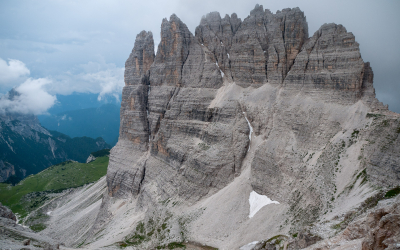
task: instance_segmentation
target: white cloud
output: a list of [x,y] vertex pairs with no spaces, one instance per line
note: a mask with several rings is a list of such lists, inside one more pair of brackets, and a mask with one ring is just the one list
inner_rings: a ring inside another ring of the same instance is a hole
[[96,88],[99,94],[98,99],[99,101],[107,94],[121,93],[124,85],[124,81],[123,76],[124,72],[124,68],[113,67],[106,70],[99,71],[94,73],[87,73],[80,76],[83,80],[87,82],[92,84],[92,86]]
[[6,91],[13,87],[14,87],[24,81],[29,74],[30,74],[30,70],[26,67],[24,63],[18,60],[14,59],[8,59],[8,63],[0,57],[0,90],[1,92]]
[[45,85],[51,84],[51,80],[44,78],[35,79],[29,78],[23,83],[15,89],[19,94],[10,99],[8,95],[3,96],[0,100],[0,113],[8,112],[12,112],[24,114],[34,114],[36,115],[44,113],[52,106],[56,103],[56,97],[48,93],[44,88]]
[[[107,63],[100,57],[97,62],[90,62],[73,67],[69,71],[52,76],[36,79],[26,77],[31,73],[24,63],[18,60],[10,59],[8,63],[0,58],[0,93],[9,91],[11,88],[15,88],[21,95],[18,100],[12,101],[2,98],[0,106],[0,112],[4,112],[5,109],[11,111],[23,113],[31,113],[38,114],[46,111],[46,107],[49,108],[54,104],[53,100],[56,94],[69,95],[75,92],[80,93],[97,93],[99,101],[105,99],[107,95],[119,101],[119,96],[122,92],[124,84],[124,68],[117,67],[114,63]],[[29,107],[25,105],[27,100],[32,101]]]
[[80,65],[73,70],[57,76],[53,84],[47,86],[48,91],[53,94],[57,94],[68,95],[74,92],[83,93],[99,93],[98,100],[102,100],[107,95],[116,96],[117,101],[124,85],[124,68],[120,68],[113,64],[112,63],[108,64],[104,62],[89,62],[89,63]]

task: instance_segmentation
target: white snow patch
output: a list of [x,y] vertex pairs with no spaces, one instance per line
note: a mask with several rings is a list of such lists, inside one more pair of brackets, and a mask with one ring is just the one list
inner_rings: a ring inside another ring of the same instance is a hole
[[215,63],[219,70],[221,74],[222,79],[224,77],[224,73],[222,71],[219,67],[218,62]]
[[200,44],[203,46],[204,46],[204,44]]
[[[249,121],[246,116],[246,114],[247,113],[243,112],[244,115],[249,127],[250,131],[249,135],[249,139],[251,142],[251,137],[253,130],[253,129],[250,122]],[[249,152],[250,149],[250,144],[248,150]]]
[[227,55],[229,59],[230,57],[229,53],[228,52]]
[[254,191],[253,190],[250,194],[249,198],[250,208],[249,218],[251,218],[263,207],[270,204],[281,204],[277,201],[272,201],[271,199],[264,195],[260,195],[258,194]]
[[258,242],[259,241],[254,241],[250,243],[241,247],[240,246],[240,250],[251,250]]
[[46,212],[47,215],[49,215],[53,212],[51,211]]

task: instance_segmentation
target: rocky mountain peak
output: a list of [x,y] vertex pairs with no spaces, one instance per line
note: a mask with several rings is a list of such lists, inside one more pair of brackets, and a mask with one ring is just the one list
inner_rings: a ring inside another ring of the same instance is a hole
[[[127,62],[121,108],[120,139],[111,152],[107,176],[107,189],[92,236],[106,219],[117,225],[115,206],[124,207],[135,218],[143,218],[151,233],[150,221],[178,218],[176,223],[171,219],[170,239],[181,243],[188,239],[211,244],[223,249],[235,249],[249,242],[284,235],[285,239],[309,226],[322,221],[331,221],[360,206],[361,202],[375,194],[376,187],[387,190],[399,183],[399,147],[400,115],[390,112],[375,97],[372,68],[362,59],[356,38],[341,25],[325,24],[309,38],[307,18],[299,8],[288,8],[274,13],[257,5],[243,21],[235,14],[222,16],[217,12],[211,12],[202,18],[193,35],[175,14],[161,22],[161,38],[156,55],[152,57],[153,40],[150,32],[140,32]],[[167,245],[166,237],[156,236],[144,244],[148,248],[155,247],[157,242]],[[266,201],[266,206],[252,210],[259,200]]]
[[[150,150],[152,156],[161,159],[169,164],[178,166],[188,162],[189,166],[197,161],[207,159],[198,155],[192,160],[186,155],[188,149],[170,148],[175,137],[171,126],[177,126],[188,133],[207,145],[215,140],[208,136],[213,133],[201,124],[219,121],[225,124],[229,119],[231,127],[225,130],[241,131],[238,135],[243,136],[246,130],[238,129],[246,124],[238,120],[242,113],[250,108],[241,101],[230,102],[226,111],[223,105],[214,110],[215,102],[224,97],[217,97],[214,89],[219,89],[228,84],[234,84],[242,88],[254,87],[259,88],[267,84],[326,101],[346,105],[354,104],[362,98],[373,108],[385,108],[375,99],[372,84],[372,71],[368,64],[364,64],[359,51],[359,46],[352,33],[348,33],[342,25],[324,24],[312,37],[308,37],[308,25],[304,13],[298,8],[287,8],[274,14],[257,4],[243,23],[235,14],[222,18],[218,12],[212,12],[202,17],[194,37],[186,26],[174,13],[169,20],[163,19],[161,27],[161,40],[158,46],[157,56],[153,54],[154,43],[152,33],[143,31],[137,36],[133,50],[126,63],[125,82],[121,107],[121,119],[120,140],[128,140],[131,146],[143,153]],[[215,162],[215,169],[229,168],[224,177],[217,182],[209,180],[217,186],[230,180],[240,167],[248,142],[241,141],[241,145],[229,143],[219,148],[227,154],[224,163]],[[259,134],[269,126],[260,122],[254,133]],[[109,190],[115,190],[113,185],[122,185],[118,179],[118,184],[109,184]],[[203,174],[208,175],[209,168],[203,168]],[[134,175],[130,182],[135,183],[138,177]],[[141,162],[140,172],[144,172],[145,168]],[[187,124],[193,124],[193,129],[186,128]],[[120,186],[117,192],[124,192]],[[259,118],[249,117],[250,121]],[[110,172],[114,171],[111,163]],[[139,186],[133,188],[138,191]]]
[[[41,130],[39,121],[35,115],[31,114],[23,114],[10,110],[8,105],[5,105],[5,108],[1,106],[0,113],[0,122],[5,122],[10,125],[11,120],[12,121],[20,121],[23,123],[28,124],[31,128]],[[17,101],[18,97],[22,96],[21,95],[15,88],[13,88],[8,92],[4,95],[5,96],[0,97],[0,102],[4,102]]]
[[152,32],[143,31],[136,36],[135,45],[130,55],[125,64],[125,84],[128,85],[145,84],[145,79],[142,78],[150,68],[150,67],[154,61],[155,56],[154,53],[154,42]]
[[7,98],[12,101],[17,97],[21,95],[15,88],[13,88],[6,94],[6,98]]
[[250,16],[259,14],[262,15],[264,14],[264,10],[263,5],[256,4],[253,10],[250,11]]

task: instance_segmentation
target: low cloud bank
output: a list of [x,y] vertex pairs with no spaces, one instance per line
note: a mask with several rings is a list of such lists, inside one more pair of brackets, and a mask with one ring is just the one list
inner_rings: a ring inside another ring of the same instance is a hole
[[46,78],[33,79],[27,77],[30,75],[30,71],[23,62],[15,59],[8,59],[8,63],[0,57],[0,91],[9,91],[12,87],[12,90],[0,98],[0,114],[4,114],[7,112],[11,113],[30,114],[36,114],[34,115],[45,113],[50,107],[54,105],[56,101],[56,96],[49,94],[44,87],[52,83],[52,81]]
[[36,115],[45,113],[47,110],[55,104],[57,100],[55,96],[49,94],[44,88],[45,85],[51,84],[51,80],[45,78],[33,79],[29,78],[23,83],[19,86],[14,89],[17,93],[11,96],[9,92],[0,99],[0,114],[4,114],[7,112],[11,113],[30,114],[34,114]]
[[0,92],[4,92],[15,86],[15,85],[24,81],[30,73],[30,71],[23,62],[20,61],[15,59],[8,59],[8,62],[0,58]]
[[26,114],[45,114],[57,101],[56,94],[69,95],[74,93],[94,93],[98,94],[98,101],[102,101],[108,96],[113,97],[119,103],[119,95],[122,91],[124,84],[124,68],[120,68],[113,64],[108,64],[101,60],[98,62],[91,62],[77,66],[70,71],[62,73],[54,77],[38,78],[29,78],[30,71],[23,62],[13,59],[8,59],[8,62],[0,58],[0,92],[4,93],[13,88],[18,94],[10,96],[8,93],[0,97],[0,114],[7,112]]
[[119,102],[119,95],[122,91],[124,84],[124,68],[118,68],[115,64],[102,62],[89,62],[89,63],[80,65],[71,71],[60,75],[55,78],[54,83],[48,86],[48,92],[54,94],[69,95],[75,92],[80,93],[97,93],[99,102],[102,100],[108,95],[115,97],[116,101]]

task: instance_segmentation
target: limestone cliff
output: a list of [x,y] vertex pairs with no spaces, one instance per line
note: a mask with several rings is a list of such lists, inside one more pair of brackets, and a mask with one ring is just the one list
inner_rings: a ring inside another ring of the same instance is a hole
[[[278,235],[292,236],[312,225],[331,220],[356,208],[380,189],[389,190],[400,183],[400,115],[391,112],[375,98],[372,70],[369,63],[363,61],[356,38],[341,25],[325,24],[309,38],[306,16],[299,8],[285,9],[274,14],[258,5],[243,21],[234,14],[222,18],[218,12],[212,12],[203,17],[193,35],[175,14],[161,22],[161,40],[155,56],[152,33],[143,31],[137,36],[133,50],[126,63],[125,82],[121,106],[121,124],[119,141],[112,150],[107,176],[107,189],[93,228],[75,242],[87,239],[91,248],[114,244],[131,244],[145,250],[165,246],[172,242],[198,242],[223,249],[236,249],[252,241],[259,241]],[[248,215],[254,204],[249,196],[252,190],[277,202],[265,206],[253,216]],[[324,231],[315,240],[332,236]],[[107,237],[96,236],[100,231]]]

